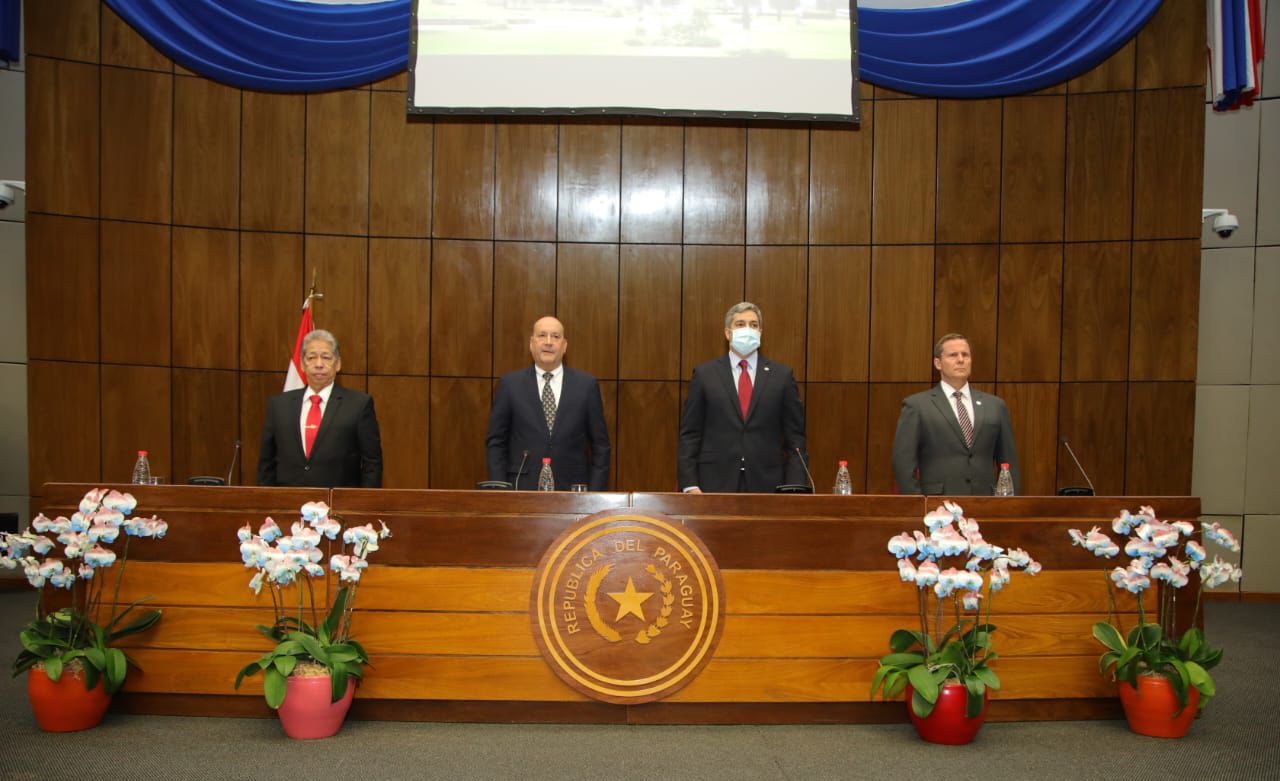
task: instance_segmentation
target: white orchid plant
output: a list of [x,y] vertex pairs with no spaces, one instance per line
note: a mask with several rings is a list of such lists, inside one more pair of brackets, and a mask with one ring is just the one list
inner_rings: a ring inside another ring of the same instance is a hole
[[[150,597],[120,607],[118,596],[128,558],[129,542],[134,538],[164,538],[169,524],[156,517],[131,517],[138,503],[131,494],[98,487],[86,493],[71,517],[37,515],[23,533],[0,533],[0,565],[8,569],[22,568],[29,584],[42,591],[34,618],[19,634],[22,650],[11,667],[14,677],[38,665],[55,682],[69,669],[82,677],[87,690],[92,690],[101,680],[108,695],[122,687],[132,660],[110,644],[122,637],[147,630],[160,619],[161,611],[152,608],[126,621],[136,606]],[[51,608],[50,588],[70,591],[69,605]],[[109,577],[102,572],[115,570],[110,599],[105,599]],[[113,549],[123,532],[124,545],[119,556]],[[105,623],[100,623],[104,609],[107,615]]]
[[[1210,647],[1198,625],[1204,589],[1240,581],[1242,569],[1216,555],[1208,562],[1205,546],[1193,538],[1195,527],[1190,521],[1161,521],[1152,507],[1142,506],[1136,515],[1124,509],[1111,523],[1113,533],[1125,536],[1123,551],[1129,558],[1127,566],[1102,565],[1108,594],[1108,621],[1095,623],[1092,635],[1108,649],[1100,657],[1100,671],[1104,674],[1114,666],[1114,677],[1136,687],[1139,675],[1161,675],[1169,680],[1183,708],[1188,702],[1190,686],[1200,691],[1199,710],[1217,693],[1209,670],[1220,662],[1224,651]],[[1119,555],[1122,547],[1097,525],[1087,533],[1074,529],[1067,531],[1072,542],[1106,561]],[[1138,596],[1138,622],[1126,635],[1114,607],[1114,589],[1122,589]],[[1202,538],[1232,552],[1240,552],[1240,545],[1232,533],[1217,523],[1201,522]],[[1188,626],[1177,626],[1177,595],[1198,574],[1195,606]],[[1157,615],[1149,622],[1142,595],[1153,587],[1156,591]]]
[[[276,709],[283,703],[290,674],[327,674],[331,681],[331,701],[336,702],[345,695],[349,677],[361,678],[369,659],[363,647],[349,636],[358,585],[370,554],[378,550],[380,541],[392,535],[383,521],[376,530],[371,523],[345,529],[324,502],[309,502],[301,506],[299,521],[293,523],[288,535],[268,516],[255,533],[249,523],[237,531],[244,566],[256,571],[248,586],[258,595],[265,586],[273,599],[274,621],[270,626],[259,625],[256,630],[277,644],[273,649],[242,669],[234,681],[237,689],[245,677],[262,671],[265,698],[269,706]],[[340,551],[328,557],[328,567],[342,584],[321,622],[313,580],[327,578],[322,539],[334,541],[341,537]],[[293,585],[297,604],[287,605],[285,589]]]
[[[1019,569],[1034,577],[1042,568],[1024,549],[1005,549],[984,539],[977,521],[965,517],[961,506],[947,501],[922,519],[928,534],[918,530],[893,536],[888,542],[888,551],[897,557],[900,580],[917,586],[919,629],[899,629],[889,638],[891,653],[883,657],[872,681],[871,694],[881,689],[886,699],[898,697],[910,683],[912,690],[910,707],[921,719],[931,714],[944,684],[955,682],[966,686],[966,714],[973,718],[981,712],[987,689],[999,689],[999,678],[989,665],[998,655],[991,649],[991,637],[997,627],[990,623],[993,597],[1010,583],[1012,572]],[[953,557],[961,566],[944,566]]]

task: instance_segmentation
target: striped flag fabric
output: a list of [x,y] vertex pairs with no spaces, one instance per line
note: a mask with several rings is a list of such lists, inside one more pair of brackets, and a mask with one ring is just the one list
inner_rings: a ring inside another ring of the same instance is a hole
[[1210,75],[1214,110],[1220,112],[1232,111],[1252,104],[1259,91],[1259,64],[1264,55],[1261,8],[1259,0],[1209,0],[1207,6],[1208,16],[1207,21]]
[[311,306],[312,296],[308,295],[304,301],[301,318],[293,352],[288,366],[286,378],[284,385],[284,391],[304,388],[306,384],[305,376],[302,365],[303,338],[315,328]]

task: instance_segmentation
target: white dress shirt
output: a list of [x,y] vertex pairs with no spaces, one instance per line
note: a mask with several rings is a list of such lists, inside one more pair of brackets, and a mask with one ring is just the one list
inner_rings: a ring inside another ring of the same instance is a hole
[[[552,391],[556,401],[557,410],[560,403],[564,374],[564,366],[562,362],[561,364],[551,371],[552,377],[550,381]],[[544,386],[547,382],[545,378],[546,371],[535,364],[534,368],[536,373],[537,381],[536,387],[539,406],[541,406],[541,399]]]
[[959,420],[959,411],[956,406],[957,401],[964,404],[970,423],[974,425],[976,430],[976,419],[974,413],[974,405],[969,383],[967,383],[959,390],[962,395],[958,401],[953,395],[957,390],[944,381],[939,384],[950,404],[958,422]]

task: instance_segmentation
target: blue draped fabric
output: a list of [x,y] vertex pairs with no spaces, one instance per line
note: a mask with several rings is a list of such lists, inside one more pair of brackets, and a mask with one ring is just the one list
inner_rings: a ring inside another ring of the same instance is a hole
[[21,0],[0,0],[0,61],[16,62],[20,59],[21,8]]
[[[1117,50],[1142,27],[1159,6],[1161,0],[972,0],[952,6],[906,10],[868,9],[858,10],[859,60],[862,79],[881,86],[922,95],[974,97],[1014,94],[1044,88],[1085,72]],[[189,70],[237,86],[268,91],[309,92],[354,86],[390,76],[407,67],[411,0],[391,0],[359,5],[325,5],[285,0],[105,0],[116,12],[161,51]]]

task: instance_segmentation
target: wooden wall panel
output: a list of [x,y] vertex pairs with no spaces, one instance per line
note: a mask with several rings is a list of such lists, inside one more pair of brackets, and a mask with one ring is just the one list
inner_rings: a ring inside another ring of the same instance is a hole
[[865,381],[868,375],[871,299],[871,271],[870,250],[865,247],[811,247],[809,253],[807,347],[807,378],[811,381]]
[[306,103],[303,95],[274,94],[246,91],[242,94],[242,149],[240,195],[240,215],[243,228],[249,230],[274,231],[301,231],[303,227],[305,154],[306,146]]
[[30,359],[49,359],[95,361],[99,356],[99,308],[98,285],[99,225],[96,220],[61,217],[32,213],[26,219],[27,283],[27,353]]
[[1061,245],[1006,245],[1001,250],[999,316],[999,348],[997,376],[1001,382],[1016,381],[1057,381],[1060,373],[1060,357],[1063,249]]
[[573,323],[572,355],[567,359],[575,367],[593,374],[599,379],[612,379],[618,377],[618,313],[617,306],[619,271],[618,245],[614,244],[563,244],[559,246],[556,285],[556,310],[558,318],[565,324],[566,332]]
[[447,123],[437,123],[434,134],[432,199],[432,237],[480,239],[493,237],[494,193],[494,158],[495,132],[493,123],[475,120],[458,120]]
[[435,241],[432,248],[431,364],[433,375],[489,377],[492,369],[493,245],[489,242]]
[[839,460],[847,460],[854,493],[865,493],[867,483],[868,387],[866,383],[810,383],[806,385],[805,408],[807,427],[807,450],[816,493],[831,492]]
[[369,228],[371,235],[425,237],[429,236],[430,220],[433,123],[422,118],[406,116],[403,94],[375,92],[371,95],[370,113],[369,182]]
[[1135,242],[1133,246],[1129,378],[1133,380],[1193,380],[1196,375],[1198,336],[1200,249],[1198,240],[1157,242]]
[[617,119],[583,121],[561,124],[559,150],[557,239],[563,242],[584,241],[617,242],[619,233],[620,166],[621,152],[621,125]]
[[993,243],[999,240],[1001,185],[1001,145],[1003,121],[1002,102],[997,99],[983,100],[939,100],[938,105],[937,240],[941,242],[978,242]]
[[[493,312],[494,377],[532,364],[529,342],[534,323],[542,317],[556,314],[556,245],[551,243],[513,242],[500,242],[495,245]],[[567,336],[576,337],[575,323],[564,323]]]
[[1200,217],[1203,183],[1204,124],[1203,89],[1194,88],[1141,91],[1137,93],[1136,110],[1134,196],[1135,201],[1133,235],[1134,239],[1171,238],[1200,238]]
[[239,320],[238,297],[240,284],[239,235],[232,231],[174,227],[172,238],[172,291],[171,324],[167,326],[172,334],[172,364],[178,366],[224,369],[238,369]]
[[1000,382],[996,389],[996,394],[1006,402],[1013,427],[1020,472],[1021,494],[1028,496],[1054,495],[1057,487],[1059,441],[1058,437],[1059,387],[1057,383],[1014,383]]
[[307,291],[303,284],[303,236],[297,235],[246,232],[240,234],[239,312],[240,322],[240,370],[260,370],[280,372],[281,384],[297,333],[303,300]]
[[368,232],[370,165],[370,92],[362,90],[308,94],[306,108],[306,148],[305,229],[312,233],[359,234]]
[[[868,408],[866,463],[866,492],[874,494],[884,494],[897,493],[892,467],[892,446],[902,402],[907,396],[927,390],[932,385],[929,381],[913,383],[870,383],[868,391]],[[924,360],[925,365],[931,368],[931,364]]]
[[743,300],[745,284],[745,255],[743,247],[686,246],[683,270],[682,343],[681,378],[687,379],[696,365],[728,352],[724,331],[724,317],[729,308]]
[[616,490],[618,467],[618,463],[615,448],[618,441],[618,406],[619,384],[616,380],[600,380],[599,383],[607,431],[611,445],[610,467],[606,490]]
[[368,343],[368,369],[371,374],[391,374],[425,376],[430,373],[429,348],[431,258],[429,241],[424,239],[397,239],[375,238],[369,241],[368,281],[369,286]]
[[807,239],[809,150],[810,140],[808,128],[803,125],[786,127],[752,127],[747,130],[746,236],[747,244],[803,244]]
[[498,125],[496,132],[495,238],[528,241],[554,241],[556,234],[557,200],[557,155],[559,128],[552,122],[511,122]]
[[315,278],[319,292],[324,292],[324,299],[313,303],[316,327],[331,331],[342,347],[342,371],[351,374],[362,374],[367,371],[368,339],[368,267],[369,239],[361,237],[327,236],[308,234],[306,238],[304,278],[308,283]]
[[429,455],[430,485],[434,488],[470,489],[476,481],[486,479],[485,443],[491,397],[491,381],[487,379],[458,379],[436,376],[430,380],[430,420],[436,423],[430,427],[430,451]]
[[101,159],[100,163],[101,217],[169,223],[171,216],[173,79],[171,75],[103,66],[101,70]]
[[1122,380],[1127,377],[1130,319],[1126,314],[1130,304],[1130,267],[1131,243],[1066,244],[1063,270],[1062,361],[1062,381],[1097,380]]
[[56,3],[40,2],[23,3],[24,37],[23,43],[28,56],[43,56],[88,62],[99,62],[100,16],[104,7],[99,0],[64,0]]
[[101,477],[101,415],[99,387],[99,365],[95,363],[66,363],[33,359],[27,364],[29,493],[32,497],[41,496],[43,483],[58,480],[72,480],[78,482],[97,482]]
[[1136,37],[1137,57],[1137,88],[1142,89],[1203,85],[1205,81],[1204,43],[1207,23],[1204,5],[1196,0],[1166,0]]
[[934,262],[932,246],[912,247],[876,247],[872,250],[870,379],[875,382],[920,380],[927,379],[931,373],[933,292]]
[[228,228],[239,226],[241,102],[240,90],[197,77],[177,77],[174,82],[174,131],[173,220],[176,224]]
[[1192,453],[1195,415],[1195,381],[1177,382],[1130,382],[1129,384],[1128,402],[1125,493],[1132,495],[1143,493],[1155,496],[1168,496],[1187,494],[1191,482]]
[[685,171],[683,217],[684,242],[692,244],[742,244],[745,238],[746,128],[723,125],[688,125],[685,134]]
[[972,360],[971,381],[991,381],[996,377],[999,286],[999,247],[995,245],[938,245],[935,258],[936,278],[934,297],[934,323],[932,344],[947,333],[963,333],[969,341]]
[[114,65],[131,68],[167,72],[172,72],[173,64],[168,58],[159,52],[107,5],[103,3],[101,15],[101,62],[105,65]]
[[[1117,496],[1125,493],[1125,455],[1127,407],[1127,384],[1123,382],[1085,383],[1063,382],[1060,388],[1058,434],[1068,442],[1096,490],[1098,496]],[[1087,485],[1086,480],[1064,448],[1058,455],[1057,487]]]
[[619,421],[616,438],[612,443],[612,456],[616,469],[615,490],[626,491],[635,490],[635,486],[645,486],[647,490],[678,490],[676,475],[676,459],[681,401],[678,382],[623,381],[618,383],[617,417]]
[[1029,96],[1004,99],[1002,166],[1001,241],[1006,242],[1059,241],[1063,236],[1063,208],[1066,102],[1063,96]]
[[[415,488],[427,484],[430,445],[429,428],[430,396],[430,380],[425,377],[391,377],[371,375],[368,379],[368,391],[374,400],[381,438],[384,470],[382,488]],[[448,427],[448,419],[440,421]]]
[[794,371],[797,382],[803,382],[806,374],[807,279],[806,251],[804,247],[748,247],[746,255],[746,298],[759,306],[764,317],[762,324],[762,353],[791,367]]
[[[172,468],[165,476],[171,484],[181,484],[194,475],[226,476],[235,452],[235,442],[240,439],[239,381],[235,371],[174,368],[172,374]],[[240,482],[238,476],[245,467],[237,460],[233,481]]]
[[103,362],[161,365],[169,365],[171,342],[170,304],[170,261],[171,239],[169,226],[108,221],[100,223],[99,294],[98,311],[100,315],[101,353]]
[[681,240],[682,231],[684,171],[684,124],[674,121],[650,120],[624,120],[622,127],[620,218],[621,228],[621,241],[677,243]]
[[172,482],[171,441],[171,371],[168,367],[124,366],[103,364],[101,370],[102,480],[110,482],[129,483],[138,450],[147,450],[153,476],[161,476],[163,484]]
[[809,241],[814,244],[869,244],[871,239],[871,219],[872,157],[875,109],[872,102],[863,103],[860,128],[840,127],[813,127],[810,137],[809,208]]
[[[26,134],[27,139],[26,176],[35,184],[27,195],[26,212],[47,212],[84,216],[97,216],[99,201],[99,109],[100,89],[98,68],[90,65],[32,57],[27,61]],[[29,3],[28,36],[37,26],[42,30],[54,25],[39,12],[32,18],[32,9],[45,4]],[[70,12],[83,4],[69,6],[65,23],[71,36],[81,14]],[[57,50],[75,45],[70,41],[47,40],[48,45]],[[95,34],[93,54],[96,59],[97,38]],[[40,42],[27,38],[28,47]]]
[[1133,115],[1133,95],[1129,91],[1071,96],[1067,101],[1066,237],[1068,241],[1098,241],[1130,238],[1132,225]]
[[1135,71],[1136,39],[1132,39],[1115,53],[1089,71],[1071,80],[1068,84],[1068,91],[1073,94],[1077,93],[1119,91],[1128,91],[1134,89]]
[[925,243],[934,241],[936,186],[937,106],[933,100],[887,101],[876,106],[876,128],[874,137],[873,226],[873,241],[877,244]]
[[675,245],[623,245],[620,250],[618,308],[619,361],[618,374],[620,379],[676,380],[680,378],[681,333],[675,324],[680,322],[681,308],[681,266],[680,247]]

